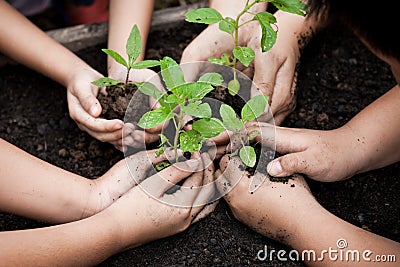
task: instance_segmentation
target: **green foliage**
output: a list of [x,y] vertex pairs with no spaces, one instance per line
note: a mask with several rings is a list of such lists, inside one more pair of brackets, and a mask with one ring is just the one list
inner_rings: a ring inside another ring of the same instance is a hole
[[[122,65],[126,68],[127,72],[126,76],[125,85],[129,82],[129,73],[131,69],[144,69],[152,67],[159,66],[160,62],[156,60],[148,60],[142,61],[135,63],[135,62],[142,53],[142,39],[137,25],[134,25],[131,31],[128,39],[126,45],[126,52],[128,56],[128,59],[126,59],[117,52],[110,49],[103,49],[101,50],[112,58],[118,63]],[[100,87],[104,87],[116,85],[120,84],[122,82],[109,78],[101,78],[91,83]]]
[[[234,77],[234,81],[236,78],[237,62],[241,62],[246,67],[252,63],[255,57],[255,53],[252,48],[239,46],[239,28],[251,21],[258,21],[262,31],[261,43],[260,44],[262,52],[266,52],[272,48],[276,41],[277,37],[277,21],[274,15],[268,12],[262,12],[255,14],[250,11],[250,10],[255,4],[263,2],[270,2],[277,8],[283,11],[299,15],[304,16],[308,13],[308,9],[306,5],[301,2],[301,0],[256,0],[252,2],[248,0],[243,10],[239,13],[235,19],[230,17],[223,17],[217,10],[210,8],[201,8],[187,12],[185,15],[186,17],[186,21],[194,23],[213,24],[219,23],[219,29],[222,31],[232,35],[234,42],[234,48],[231,55],[225,54],[219,59],[213,57],[209,58],[210,62],[231,67],[233,67]],[[239,83],[232,83],[228,88],[229,93],[233,95],[237,94],[240,88]],[[244,22],[239,21],[244,14],[248,14],[253,17],[252,19]]]

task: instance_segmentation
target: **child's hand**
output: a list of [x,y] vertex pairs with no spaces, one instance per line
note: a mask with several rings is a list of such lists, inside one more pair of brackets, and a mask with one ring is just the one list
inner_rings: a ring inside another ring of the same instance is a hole
[[315,180],[327,182],[339,181],[353,176],[361,170],[361,165],[364,161],[364,153],[357,143],[357,139],[346,126],[333,130],[328,131],[301,129],[296,129],[277,127],[274,132],[272,124],[262,123],[260,129],[256,123],[247,123],[247,132],[258,131],[262,133],[254,139],[266,146],[272,147],[276,146],[276,151],[285,155],[274,160],[268,164],[267,169],[271,176],[282,177],[288,176],[297,173],[306,175]]
[[74,76],[70,78],[67,88],[67,95],[69,111],[71,117],[77,124],[80,129],[86,132],[95,138],[103,142],[109,142],[120,149],[122,144],[122,134],[123,122],[119,120],[107,120],[98,118],[101,113],[102,109],[100,104],[96,97],[99,91],[98,87],[90,83],[102,76],[99,73],[92,69],[84,69],[75,72]]
[[[230,155],[226,155],[221,159],[220,166],[221,169],[216,171],[217,187],[228,203],[235,217],[240,221],[244,223],[254,230],[265,236],[286,244],[290,243],[291,236],[296,230],[296,224],[300,223],[306,212],[312,212],[313,206],[318,205],[302,176],[296,175],[289,179],[287,183],[279,182],[273,182],[267,177],[261,186],[255,192],[250,193],[249,188],[253,177],[246,171],[242,169],[243,164],[238,156],[230,157]],[[260,172],[255,175],[263,175]]]
[[[105,211],[109,218],[116,221],[119,226],[120,239],[126,247],[133,247],[161,238],[184,231],[202,210],[215,193],[214,186],[201,187],[213,182],[214,168],[211,161],[206,154],[202,154],[202,159],[193,159],[187,162],[183,162],[177,163],[146,179],[139,185],[133,188],[107,209]],[[184,181],[181,187],[173,193],[166,193],[183,179]],[[203,162],[209,165],[205,166]]]

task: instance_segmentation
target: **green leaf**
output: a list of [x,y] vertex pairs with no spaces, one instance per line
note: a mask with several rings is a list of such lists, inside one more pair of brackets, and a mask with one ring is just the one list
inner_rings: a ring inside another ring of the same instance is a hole
[[145,129],[152,128],[174,117],[174,113],[170,110],[168,108],[162,107],[148,112],[144,114],[141,118],[138,123],[139,126]]
[[[161,146],[155,153],[157,157],[158,157],[164,153],[166,149],[166,147],[165,146]],[[157,166],[156,164],[156,168],[157,170]]]
[[244,66],[248,67],[255,57],[255,53],[254,50],[248,47],[244,47],[236,46],[233,51],[233,54]]
[[138,28],[135,24],[132,29],[129,37],[126,44],[126,52],[128,56],[129,61],[129,65],[131,68],[134,64],[136,60],[140,55],[142,52],[142,39]]
[[268,103],[268,96],[264,95],[257,95],[249,100],[243,107],[241,111],[241,117],[243,122],[254,120],[261,116],[265,111],[266,107]]
[[265,52],[271,49],[275,43],[277,38],[277,32],[272,28],[271,24],[273,24],[277,22],[275,17],[271,14],[268,12],[262,12],[255,15],[254,19],[258,21],[260,25],[262,30],[262,34],[261,43],[262,52]]
[[209,118],[204,118],[194,122],[192,126],[192,129],[197,131],[206,139],[214,137],[225,131],[225,128],[220,120],[213,118],[207,119]]
[[92,82],[92,84],[93,84],[99,87],[105,87],[118,85],[123,83],[117,80],[115,80],[111,78],[104,77]]
[[229,66],[233,66],[233,64],[231,60],[231,56],[229,54],[225,53],[221,56],[221,58],[220,59],[213,57],[208,58],[208,61],[215,64]]
[[207,103],[197,104],[199,103],[190,103],[186,106],[182,106],[182,111],[186,114],[190,115],[194,117],[201,118],[210,118],[212,115],[212,113],[210,105]]
[[219,28],[220,30],[225,32],[229,34],[233,34],[235,31],[235,20],[233,18],[227,17],[225,19],[221,20],[219,24]]
[[186,97],[190,100],[198,100],[202,99],[206,95],[213,90],[215,90],[213,86],[207,83],[201,82],[189,82],[191,83],[186,83],[176,87],[172,90],[173,93],[183,97],[186,98]]
[[[155,165],[155,169],[159,172],[164,169],[170,166],[171,164],[171,163],[167,161],[162,161],[164,162],[161,162]],[[157,150],[157,156],[161,155],[161,154],[165,152],[163,150],[159,155]]]
[[168,139],[165,135],[161,133],[159,134],[160,140],[160,145],[159,145],[160,147],[166,143],[170,141]]
[[128,63],[126,61],[121,55],[114,51],[110,49],[102,49],[103,52],[110,56],[118,63],[128,68]]
[[253,140],[260,135],[260,132],[258,130],[254,130],[252,131],[248,134],[248,138],[250,142],[251,141]]
[[222,104],[220,108],[220,114],[222,118],[223,122],[223,125],[228,129],[232,131],[237,131],[243,128],[244,126],[243,122],[238,118],[236,113],[231,106],[230,106],[226,104]]
[[201,82],[209,84],[213,86],[218,86],[222,85],[223,81],[224,81],[222,75],[218,73],[207,73],[205,74],[199,78],[198,82]]
[[146,95],[150,96],[157,100],[162,97],[164,93],[159,90],[155,85],[149,82],[144,82],[140,83],[134,83],[138,88],[140,91]]
[[182,103],[185,101],[183,101],[178,97],[174,94],[170,94],[172,95],[168,95],[165,100],[166,103],[178,105],[179,104],[182,102]]
[[136,63],[131,67],[134,69],[145,69],[153,67],[161,65],[159,64],[161,63],[157,60],[144,60]]
[[[304,16],[308,13],[308,7],[300,0],[268,0],[267,2],[268,2],[272,3],[275,7],[283,11],[299,15]],[[262,1],[265,2],[266,2],[266,1]]]
[[185,14],[186,20],[186,21],[194,23],[210,24],[214,24],[217,23],[223,19],[222,15],[216,10],[212,8],[200,8],[193,10],[189,11]]
[[194,130],[190,130],[186,132],[182,132],[180,135],[180,149],[185,152],[193,152],[200,151],[200,150],[202,146],[203,137],[202,136],[198,131]]
[[172,90],[176,87],[186,83],[184,78],[184,74],[181,68],[175,60],[169,57],[164,57],[161,61],[160,59],[161,73],[162,77],[168,90]]
[[228,92],[233,96],[234,96],[239,92],[240,88],[240,84],[238,80],[234,79],[235,80],[231,80],[228,84]]
[[256,162],[256,154],[254,148],[250,146],[245,146],[241,148],[239,152],[239,155],[244,164],[248,166],[249,167],[254,167]]

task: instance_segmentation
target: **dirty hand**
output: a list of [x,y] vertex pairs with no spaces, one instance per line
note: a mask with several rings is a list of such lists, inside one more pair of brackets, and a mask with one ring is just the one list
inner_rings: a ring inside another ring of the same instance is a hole
[[76,71],[69,81],[67,88],[67,95],[69,111],[71,117],[77,124],[80,129],[86,132],[95,138],[103,142],[109,142],[117,147],[122,137],[123,122],[119,120],[107,120],[99,118],[102,111],[101,105],[100,104],[96,97],[99,91],[98,87],[90,83],[102,77],[102,75],[92,69],[85,69],[83,70]]
[[344,126],[334,130],[325,130],[292,129],[290,128],[276,127],[275,131],[271,130],[274,126],[266,123],[260,123],[260,128],[255,122],[245,124],[248,132],[257,131],[262,133],[255,138],[255,141],[260,142],[264,145],[274,148],[276,145],[276,151],[284,155],[274,160],[268,164],[267,169],[271,176],[279,177],[283,177],[298,173],[305,174],[310,178],[319,181],[328,182],[332,182],[346,179],[351,177],[360,171],[363,160],[363,152],[360,148],[349,127]]
[[[219,191],[230,206],[232,212],[237,219],[259,233],[263,235],[283,243],[289,244],[291,240],[291,236],[296,233],[296,224],[305,217],[304,214],[312,211],[314,205],[318,206],[305,181],[301,175],[295,175],[289,179],[287,183],[282,181],[272,181],[267,177],[260,187],[251,194],[249,190],[252,177],[247,171],[243,171],[241,167],[243,164],[238,156],[230,157],[230,155],[226,155],[221,159],[220,166],[220,170],[216,170],[217,187]],[[255,173],[258,175],[264,175],[266,174]]]
[[[130,123],[126,123],[124,128],[122,137],[118,145],[119,149],[123,151],[129,146],[137,148],[141,148],[146,144],[153,142],[159,139],[158,135],[165,126],[164,124],[159,125],[153,128],[144,130],[138,129],[138,127]],[[139,82],[149,82],[153,84],[161,91],[165,91],[160,79],[157,75],[157,73],[149,69],[139,70],[132,69],[130,72],[129,79],[130,81]],[[109,69],[109,74],[110,78],[121,81],[125,82],[126,76],[126,68],[120,65],[112,64]],[[153,109],[160,107],[160,106],[156,99],[149,97],[149,106]]]
[[[201,158],[194,159],[184,162],[177,163],[146,179],[128,192],[107,209],[104,211],[112,215],[106,216],[114,219],[119,227],[121,240],[127,248],[136,246],[177,233],[181,232],[188,228],[192,222],[213,196],[215,192],[215,188],[212,182],[214,178],[214,168],[211,161],[207,158],[207,154],[203,154]],[[176,184],[183,180],[182,186],[177,188]],[[174,188],[176,192],[167,192]],[[204,186],[210,183],[213,186]]]

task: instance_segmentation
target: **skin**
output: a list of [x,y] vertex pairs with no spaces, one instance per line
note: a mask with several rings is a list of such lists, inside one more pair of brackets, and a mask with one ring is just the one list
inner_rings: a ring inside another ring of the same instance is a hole
[[[357,250],[361,253],[366,250],[371,250],[373,254],[368,257],[373,260],[376,255],[394,255],[399,259],[400,244],[394,241],[364,230],[344,221],[323,208],[312,195],[302,175],[296,175],[286,183],[278,182],[273,182],[267,177],[266,181],[253,193],[248,192],[251,179],[249,174],[240,170],[239,166],[243,164],[237,156],[231,158],[228,154],[221,159],[220,169],[216,173],[216,178],[223,176],[217,180],[218,191],[230,190],[224,197],[237,219],[264,236],[274,239],[289,246],[300,253],[305,250],[315,250],[318,259],[324,249],[332,248],[338,250],[337,241],[344,238],[349,246],[342,251]],[[322,261],[305,260],[307,266],[397,266],[397,262],[367,262],[362,260],[358,262],[337,260],[333,261],[329,259],[329,255],[325,254]],[[227,183],[241,179],[234,188],[226,188]],[[287,254],[283,256],[288,258]]]
[[[13,8],[5,1],[0,1],[1,18],[0,33],[2,37],[0,41],[0,51],[20,63],[54,80],[67,88],[68,105],[71,118],[75,120],[79,128],[87,132],[98,140],[111,143],[119,150],[123,150],[122,137],[124,123],[119,120],[106,120],[99,117],[102,110],[99,102],[96,97],[100,89],[90,83],[103,76],[62,45],[46,35],[43,31],[33,24],[25,17]],[[110,1],[110,23],[109,46],[121,54],[125,56],[125,44],[133,24],[137,24],[141,32],[144,44],[147,40],[152,12],[153,1]],[[127,127],[125,133],[132,136],[142,144],[155,138],[149,134],[158,132],[160,128],[151,129],[146,136]],[[154,72],[145,70],[131,73],[131,79],[140,82],[154,76]],[[109,60],[109,76],[117,79],[121,79],[122,68]],[[152,107],[156,100],[150,100]],[[144,59],[144,52],[139,59]],[[127,145],[134,144],[131,140]],[[13,25],[12,29],[8,25]],[[26,44],[29,44],[28,50]],[[18,31],[12,30],[17,28]]]
[[[168,153],[159,157],[155,157],[155,151],[140,152],[118,163],[101,177],[91,180],[63,170],[33,156],[0,139],[1,154],[0,159],[0,179],[2,186],[0,190],[0,212],[8,212],[51,223],[57,225],[42,228],[0,232],[0,266],[94,266],[116,253],[161,238],[183,231],[196,219],[198,214],[207,215],[201,210],[214,193],[214,188],[209,186],[207,190],[202,190],[201,186],[213,182],[214,170],[208,155],[199,155],[188,161],[177,163],[150,177],[146,177],[146,169],[170,157]],[[172,186],[185,178],[181,189],[172,194],[164,193]],[[176,206],[166,204],[175,202]],[[208,168],[202,168],[206,162]],[[28,176],[25,169],[29,169]],[[151,191],[152,195],[146,193]]]
[[[277,11],[275,15],[277,19],[278,31],[276,44],[268,52],[262,53],[260,45],[261,33],[261,29],[258,22],[251,22],[240,28],[239,35],[239,45],[251,47],[255,52],[255,60],[249,67],[239,66],[240,70],[253,79],[254,84],[251,89],[251,97],[262,93],[270,97],[270,104],[272,113],[274,117],[275,124],[279,125],[290,112],[294,110],[296,104],[295,100],[296,78],[296,66],[298,62],[301,48],[306,44],[314,31],[316,30],[315,21],[311,19],[307,20],[303,17],[285,12]],[[183,63],[194,61],[207,61],[209,57],[215,57],[219,58],[223,53],[230,53],[234,47],[233,41],[230,35],[218,29],[218,24],[209,26],[185,48],[181,61]],[[209,6],[218,10],[224,17],[228,16],[235,18],[240,11],[242,11],[246,1],[240,0],[235,0],[232,4],[228,5],[221,0],[210,1]],[[267,3],[261,3],[254,6],[252,12],[256,13],[265,11],[267,7]],[[269,121],[273,118],[267,113],[262,119],[264,121]],[[242,17],[244,21],[251,20],[252,16],[246,15]],[[191,69],[190,75],[195,76],[197,69]]]

